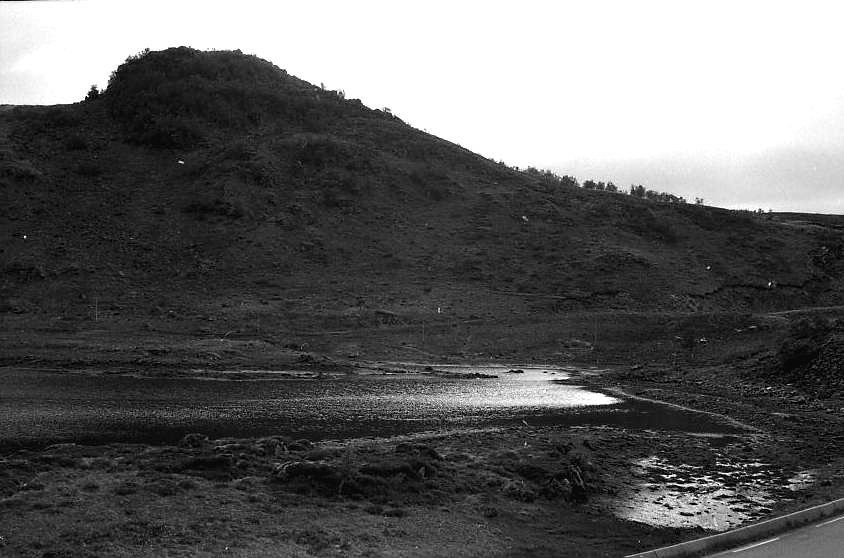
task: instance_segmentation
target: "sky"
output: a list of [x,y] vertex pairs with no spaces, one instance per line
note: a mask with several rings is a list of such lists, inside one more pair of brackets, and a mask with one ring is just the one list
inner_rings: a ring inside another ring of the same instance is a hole
[[611,181],[624,189],[634,183],[723,207],[844,214],[844,74],[842,70],[844,2],[627,0],[555,1],[385,1],[363,0],[294,2],[82,0],[57,2],[0,2],[0,104],[56,104],[80,101],[93,83],[104,89],[111,72],[129,56],[147,48],[155,50],[184,45],[200,49],[236,49],[265,58],[298,77],[345,93],[373,108],[387,107],[407,123],[511,166],[543,168],[585,179]]

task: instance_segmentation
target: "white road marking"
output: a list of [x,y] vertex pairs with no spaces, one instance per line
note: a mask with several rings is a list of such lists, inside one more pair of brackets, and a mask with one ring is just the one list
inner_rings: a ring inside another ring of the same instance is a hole
[[743,547],[738,549],[732,550],[732,553],[736,553],[741,552],[747,550],[776,541],[780,539],[780,537],[776,537],[771,539],[760,542]]
[[815,526],[817,528],[822,527],[824,526],[838,521],[844,519],[844,516],[839,516],[841,517],[834,518],[830,520],[826,521]]

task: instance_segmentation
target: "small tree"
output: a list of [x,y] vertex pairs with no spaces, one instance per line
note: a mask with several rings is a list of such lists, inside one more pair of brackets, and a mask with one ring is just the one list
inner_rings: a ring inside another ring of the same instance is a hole
[[96,84],[92,84],[84,100],[87,101],[91,101],[99,98],[101,93],[98,88]]
[[560,180],[562,185],[566,186],[575,187],[579,187],[578,180],[574,177],[568,175],[564,175]]
[[645,187],[641,185],[630,185],[630,195],[634,197],[644,198],[646,194],[646,190]]

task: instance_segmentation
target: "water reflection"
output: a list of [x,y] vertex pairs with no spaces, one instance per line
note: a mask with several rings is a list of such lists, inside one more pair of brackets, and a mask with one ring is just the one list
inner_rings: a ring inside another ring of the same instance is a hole
[[641,480],[632,487],[621,492],[619,497],[611,500],[611,507],[616,515],[622,518],[663,527],[699,527],[710,530],[721,531],[736,527],[767,514],[776,501],[775,493],[793,481],[795,491],[810,486],[814,479],[808,470],[790,477],[787,471],[767,463],[735,460],[716,452],[717,457],[713,466],[705,467],[673,463],[654,456],[637,460],[632,465],[632,475]]
[[[504,423],[535,415],[551,417],[567,409],[618,404],[621,400],[572,385],[554,385],[546,378],[566,376],[562,370],[527,368],[520,374],[507,374],[508,367],[471,367],[437,366],[435,373],[415,374],[412,365],[408,374],[372,376],[342,376],[324,380],[300,379],[269,379],[238,381],[207,381],[195,378],[171,379],[105,375],[95,376],[8,369],[2,372],[4,389],[0,393],[0,440],[7,442],[102,441],[170,442],[187,432],[199,431],[218,436],[252,436],[278,433],[316,438],[387,435],[454,424]],[[464,374],[487,374],[497,378],[466,378]]]
[[[0,370],[0,446],[39,445],[60,441],[93,442],[172,442],[189,432],[202,432],[213,437],[233,436],[242,437],[278,434],[317,439],[391,435],[438,428],[527,422],[532,425],[566,425],[599,424],[707,432],[729,432],[731,428],[708,417],[642,401],[626,401],[565,382],[571,370],[549,367],[526,367],[516,373],[506,366],[418,365],[404,365],[404,374],[350,375],[318,380],[272,377],[258,380],[210,381],[193,378],[148,378],[119,375],[93,375],[13,369]],[[475,373],[492,377],[466,377]]]

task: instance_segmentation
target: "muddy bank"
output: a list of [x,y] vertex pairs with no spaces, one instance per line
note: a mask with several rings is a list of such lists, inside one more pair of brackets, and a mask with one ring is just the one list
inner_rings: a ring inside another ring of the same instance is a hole
[[416,434],[390,438],[321,442],[281,437],[211,440],[197,433],[172,446],[121,444],[98,446],[62,444],[39,451],[15,451],[0,456],[0,542],[11,556],[197,555],[386,556],[616,556],[699,536],[709,531],[767,516],[776,509],[797,507],[835,486],[820,486],[820,475],[798,484],[796,463],[775,452],[783,440],[755,432],[703,436],[676,431],[634,430],[607,426],[549,427],[525,425]]
[[200,431],[211,437],[256,437],[279,435],[315,440],[394,436],[399,434],[468,427],[518,425],[569,427],[589,425],[707,434],[739,433],[753,429],[725,417],[643,399],[582,388],[579,378],[587,373],[558,367],[462,366],[424,365],[396,367],[379,367],[377,372],[313,375],[309,372],[287,371],[224,371],[226,378],[199,370],[184,378],[178,370],[171,377],[110,371],[0,368],[5,397],[0,400],[0,449],[37,448],[64,442],[95,444],[124,443],[172,444],[188,433]]
[[276,437],[245,440],[211,440],[199,435],[186,437],[179,446],[160,447],[136,445],[85,446],[61,445],[38,452],[21,451],[3,456],[0,532],[3,553],[14,556],[199,555],[384,556],[605,555],[613,555],[688,536],[684,530],[661,529],[613,518],[597,503],[596,496],[612,490],[600,461],[619,449],[589,431],[573,433],[525,428],[488,429],[402,437],[379,441],[365,440],[319,444]]
[[[744,460],[759,475],[766,475],[775,467],[792,474],[780,477],[778,482],[786,489],[775,498],[748,499],[748,506],[762,511],[764,515],[775,515],[841,497],[844,492],[844,401],[837,395],[821,397],[790,384],[772,382],[769,375],[760,373],[755,368],[720,365],[676,368],[663,366],[633,367],[619,367],[599,376],[589,378],[592,387],[604,386],[613,394],[619,389],[639,397],[652,398],[725,416],[755,428],[755,434],[747,437],[748,443],[741,453],[754,458]],[[674,470],[685,465],[675,458],[670,471],[680,482],[692,475],[691,471]],[[660,492],[672,479],[655,476],[656,492]],[[748,495],[758,486],[752,474],[743,487]]]
[[[591,390],[616,387],[633,394],[719,414],[753,428],[706,437],[655,425],[633,429],[623,424],[593,425],[520,423],[488,429],[419,434],[390,439],[331,442],[259,439],[223,439],[182,445],[122,445],[60,446],[41,451],[3,451],[0,457],[0,554],[31,556],[58,555],[105,556],[211,555],[372,556],[540,556],[545,555],[616,556],[695,537],[711,531],[844,495],[841,400],[808,392],[724,364],[673,362],[601,369],[577,379]],[[250,380],[265,379],[267,369],[305,368],[298,379],[322,377],[324,381],[359,374],[393,374],[395,369],[255,341],[166,338],[147,342],[50,338],[41,349],[25,343],[6,352],[10,362],[73,368],[80,374],[104,377],[103,370],[152,378],[190,378],[200,366],[206,379],[229,380],[229,370],[246,370]],[[584,491],[577,492],[571,465],[578,465]],[[711,337],[706,351],[716,350]]]

